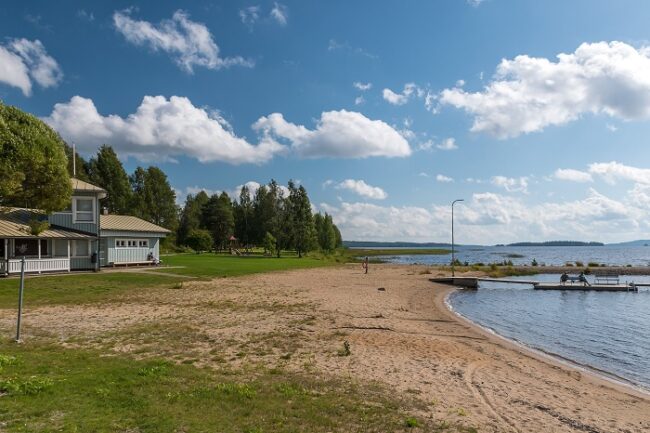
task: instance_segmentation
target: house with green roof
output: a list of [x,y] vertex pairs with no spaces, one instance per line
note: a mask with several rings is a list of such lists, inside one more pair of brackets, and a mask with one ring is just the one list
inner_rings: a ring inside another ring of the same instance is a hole
[[[76,178],[71,179],[73,192],[71,202],[67,209],[47,215],[40,210],[20,208],[0,208],[0,275],[8,275],[20,272],[22,258],[25,258],[25,272],[41,273],[48,272],[68,272],[78,270],[98,270],[102,267],[135,265],[157,263],[160,259],[160,240],[171,232],[164,228],[133,216],[113,215],[100,211],[100,200],[106,197],[106,190]],[[35,235],[33,228],[34,222],[47,221],[49,227]]]

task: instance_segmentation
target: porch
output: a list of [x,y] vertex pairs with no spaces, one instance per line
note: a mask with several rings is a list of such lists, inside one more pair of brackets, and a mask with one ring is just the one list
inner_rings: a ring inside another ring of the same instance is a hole
[[81,240],[69,239],[36,239],[6,238],[0,240],[0,276],[21,273],[21,263],[23,256],[25,260],[25,273],[69,272],[73,269],[82,266],[86,268],[90,266],[90,249],[91,243],[86,239]]

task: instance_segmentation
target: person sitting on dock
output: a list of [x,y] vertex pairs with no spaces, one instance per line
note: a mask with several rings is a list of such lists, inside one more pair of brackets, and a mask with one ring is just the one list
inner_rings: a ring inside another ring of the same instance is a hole
[[579,276],[579,281],[583,283],[586,286],[590,286],[590,284],[587,280],[585,275],[584,272],[581,272]]
[[569,275],[565,272],[561,275],[560,280],[563,285],[569,280]]

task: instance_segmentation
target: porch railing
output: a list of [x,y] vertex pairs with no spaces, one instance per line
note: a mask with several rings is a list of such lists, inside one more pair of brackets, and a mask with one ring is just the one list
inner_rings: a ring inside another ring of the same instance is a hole
[[[25,272],[33,273],[34,272],[70,271],[70,259],[66,257],[67,258],[52,258],[30,259],[26,259],[25,264]],[[21,269],[21,259],[9,259],[8,264],[8,272],[3,272],[11,274],[14,273],[19,273]],[[1,262],[0,269],[6,265],[5,262]]]

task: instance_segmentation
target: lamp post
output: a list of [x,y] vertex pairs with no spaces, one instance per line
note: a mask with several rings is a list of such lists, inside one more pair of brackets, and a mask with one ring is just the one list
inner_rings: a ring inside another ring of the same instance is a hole
[[451,207],[451,224],[452,246],[452,261],[451,265],[452,271],[452,277],[456,276],[455,275],[455,251],[454,230],[454,205],[455,203],[465,201],[462,199],[457,199],[452,202]]

